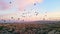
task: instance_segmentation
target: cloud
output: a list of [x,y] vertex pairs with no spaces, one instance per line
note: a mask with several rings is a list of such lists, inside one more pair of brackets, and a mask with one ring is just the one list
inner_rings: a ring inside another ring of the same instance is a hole
[[51,12],[47,13],[47,19],[52,20],[60,20],[60,12]]
[[6,2],[0,1],[0,10],[4,10],[9,9],[9,6]]
[[40,3],[44,0],[15,0],[15,5],[21,10],[22,10],[27,6],[29,5],[37,2],[38,3]]
[[22,13],[17,14],[17,13],[12,14],[14,13],[10,14],[8,14],[0,16],[1,18],[6,19],[10,19],[11,17],[15,17],[13,18],[17,20],[17,18],[21,18],[21,21],[23,19],[27,21],[31,21],[38,20],[43,20],[44,17],[45,19],[46,20],[60,20],[60,12],[51,12],[47,13],[47,16],[43,17],[45,16],[42,14],[40,14],[36,16],[34,15],[30,17],[29,16],[23,17],[21,15]]
[[47,13],[48,16],[51,17],[60,17],[60,12],[51,12]]

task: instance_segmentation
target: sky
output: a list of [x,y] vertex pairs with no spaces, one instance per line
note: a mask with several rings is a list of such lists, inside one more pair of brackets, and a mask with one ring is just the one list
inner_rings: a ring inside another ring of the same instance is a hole
[[14,18],[16,21],[19,17],[22,21],[23,19],[27,21],[41,20],[60,20],[60,0],[0,0],[0,19],[7,19],[7,20],[12,18],[10,17],[14,17]]

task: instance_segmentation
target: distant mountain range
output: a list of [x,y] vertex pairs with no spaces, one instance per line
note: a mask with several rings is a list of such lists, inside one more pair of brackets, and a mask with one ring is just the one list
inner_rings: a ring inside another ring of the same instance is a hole
[[45,20],[35,21],[28,21],[20,20],[22,21],[14,20],[0,20],[0,23],[36,23],[43,24],[47,24],[51,23],[49,24],[54,23],[59,23],[60,21],[49,21]]

